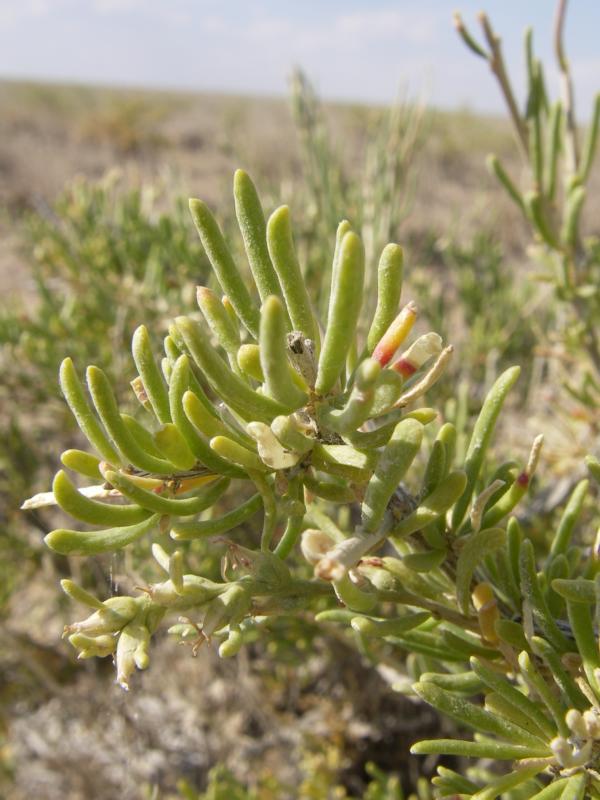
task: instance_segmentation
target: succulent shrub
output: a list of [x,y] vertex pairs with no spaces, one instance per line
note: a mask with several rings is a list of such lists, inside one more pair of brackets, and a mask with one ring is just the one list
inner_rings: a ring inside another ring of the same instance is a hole
[[582,362],[582,376],[578,383],[571,378],[572,390],[585,405],[595,407],[600,397],[600,343],[598,339],[597,321],[600,316],[600,243],[597,235],[586,232],[584,227],[585,205],[590,193],[589,184],[597,148],[600,119],[600,94],[596,95],[589,124],[583,137],[576,120],[573,80],[563,41],[567,0],[558,0],[556,12],[554,34],[554,49],[560,77],[561,98],[553,102],[548,94],[543,65],[534,53],[532,28],[525,32],[527,93],[524,108],[519,107],[503,53],[501,40],[485,13],[478,15],[484,41],[478,41],[470,32],[459,14],[455,14],[455,24],[458,32],[471,51],[488,63],[504,98],[521,156],[528,167],[528,188],[523,190],[494,154],[489,155],[488,165],[530,226],[536,242],[537,257],[543,268],[542,278],[552,285],[567,314],[561,333],[562,345]]
[[[38,535],[30,535],[30,526],[47,532],[53,526],[45,514],[29,514],[26,526],[18,509],[23,497],[46,484],[55,467],[53,451],[60,441],[77,441],[77,429],[60,396],[56,373],[67,347],[75,360],[105,362],[119,400],[125,402],[129,394],[126,372],[128,343],[132,328],[142,320],[156,325],[177,309],[193,307],[193,283],[206,276],[207,268],[199,242],[187,224],[187,209],[178,201],[171,210],[161,209],[163,187],[149,184],[129,189],[119,171],[113,171],[100,181],[73,180],[50,207],[41,206],[26,216],[19,231],[29,267],[29,284],[22,298],[8,298],[0,304],[0,364],[4,378],[0,387],[0,404],[4,412],[4,430],[0,442],[0,608],[4,608],[12,587],[24,574],[13,566],[27,555],[30,567],[41,558]],[[32,418],[34,407],[41,411]]]
[[[87,618],[66,627],[65,633],[81,658],[113,656],[120,685],[127,689],[135,669],[149,666],[150,640],[165,616],[171,619],[170,633],[196,650],[204,642],[216,642],[222,658],[232,656],[281,618],[311,615],[322,626],[340,625],[351,631],[372,661],[395,666],[399,688],[421,698],[476,737],[425,741],[414,746],[414,753],[449,754],[510,764],[508,771],[490,776],[481,765],[466,776],[441,766],[434,783],[439,797],[514,797],[579,797],[599,797],[600,658],[594,622],[599,589],[597,548],[585,551],[570,542],[588,491],[587,479],[577,485],[554,534],[537,551],[512,512],[527,493],[543,441],[536,438],[526,465],[508,461],[491,471],[485,460],[501,408],[520,371],[513,366],[493,384],[474,426],[463,463],[456,464],[457,429],[448,421],[436,430],[437,412],[418,403],[441,375],[453,352],[434,331],[407,343],[418,312],[413,302],[399,308],[403,270],[403,249],[392,243],[383,248],[377,269],[377,306],[364,338],[356,333],[363,297],[365,258],[361,239],[345,219],[338,226],[332,251],[331,284],[325,325],[315,315],[294,247],[289,208],[281,206],[266,221],[255,187],[246,173],[237,171],[234,181],[235,209],[254,285],[243,280],[214,216],[202,200],[189,201],[192,216],[223,296],[203,286],[196,291],[200,313],[175,318],[164,341],[164,357],[156,359],[146,327],[136,329],[131,346],[137,373],[131,383],[142,416],[121,413],[107,374],[97,366],[87,367],[87,394],[71,358],[64,359],[59,376],[63,394],[94,453],[71,449],[61,454],[64,467],[94,483],[79,490],[63,469],[56,474],[51,493],[31,498],[26,507],[53,503],[94,530],[56,529],[45,538],[50,549],[70,557],[116,552],[142,539],[152,540],[152,555],[164,574],[132,595],[99,599],[68,578],[61,583],[67,595],[92,610]],[[194,541],[220,542],[227,536],[220,577],[189,567]],[[590,460],[591,474],[600,475],[600,464]],[[257,537],[247,522],[260,519]]]
[[[235,179],[236,209],[261,308],[255,302],[236,267],[214,217],[202,201],[191,201],[190,207],[204,247],[225,295],[221,298],[204,286],[196,292],[203,320],[193,316],[177,318],[169,330],[160,368],[152,353],[148,331],[141,325],[133,336],[133,356],[139,374],[131,384],[140,403],[149,413],[145,426],[134,416],[120,413],[109,379],[99,367],[88,367],[87,380],[93,411],[70,358],[63,362],[60,375],[61,388],[80,427],[97,454],[71,450],[62,455],[64,466],[105,483],[79,493],[63,470],[55,477],[52,499],[83,522],[112,526],[104,531],[84,532],[57,530],[46,541],[57,552],[87,554],[117,550],[151,532],[169,528],[179,543],[228,531],[262,511],[263,525],[259,550],[250,562],[259,582],[274,580],[269,595],[289,576],[283,563],[308,523],[316,527],[322,517],[317,499],[347,505],[362,502],[363,530],[345,559],[353,560],[385,538],[391,525],[385,509],[398,483],[419,451],[425,426],[436,416],[430,408],[407,410],[438,378],[452,352],[434,332],[423,335],[394,360],[416,319],[416,307],[410,302],[398,313],[403,264],[402,248],[388,244],[379,262],[379,303],[365,342],[356,342],[356,325],[361,306],[365,264],[362,242],[346,220],[339,224],[336,238],[327,326],[322,333],[305,288],[295,252],[287,206],[276,209],[266,224],[256,191],[248,176],[239,170]],[[220,519],[199,519],[227,490],[231,482],[243,503]],[[254,594],[227,580],[226,605],[234,600],[235,616],[245,617]],[[464,476],[451,473],[434,505],[440,514],[464,488]],[[293,592],[319,597],[329,592],[327,584],[292,583]],[[202,583],[200,594],[223,604],[222,589]],[[338,594],[354,590],[351,580],[334,581]],[[117,495],[131,501],[125,506],[104,502]],[[333,522],[327,534],[340,539],[341,533]],[[166,564],[163,550],[154,548],[159,561]],[[44,503],[44,495],[28,504],[30,508]],[[415,501],[408,496],[402,500],[412,511]],[[176,552],[173,563],[181,565],[182,551]],[[254,494],[245,499],[245,487],[252,486]],[[283,518],[286,530],[277,530]]]

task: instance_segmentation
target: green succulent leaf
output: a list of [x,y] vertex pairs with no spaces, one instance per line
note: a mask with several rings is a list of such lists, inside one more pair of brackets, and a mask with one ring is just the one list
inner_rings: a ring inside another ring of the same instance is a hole
[[57,529],[48,534],[44,540],[50,549],[63,555],[92,555],[119,550],[139,539],[157,526],[160,516],[156,514],[136,524],[91,532],[86,532],[64,529]]

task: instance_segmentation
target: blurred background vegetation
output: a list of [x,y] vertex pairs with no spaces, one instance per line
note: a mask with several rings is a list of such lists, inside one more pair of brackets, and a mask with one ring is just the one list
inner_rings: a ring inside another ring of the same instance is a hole
[[[110,665],[76,662],[60,636],[66,610],[55,584],[66,574],[116,593],[124,572],[137,575],[139,553],[111,559],[96,558],[82,577],[79,561],[50,555],[41,540],[57,521],[50,512],[18,512],[24,498],[48,488],[61,451],[80,442],[57,389],[58,364],[68,354],[80,369],[93,362],[108,370],[124,403],[131,396],[129,342],[134,328],[144,321],[158,344],[171,317],[193,307],[196,283],[207,281],[207,264],[187,212],[187,196],[200,196],[211,204],[235,241],[229,178],[238,165],[251,173],[269,212],[279,201],[290,203],[301,258],[313,290],[330,267],[336,223],[345,216],[363,233],[371,269],[367,303],[373,305],[376,258],[384,242],[399,241],[406,250],[404,301],[415,299],[421,311],[420,330],[437,330],[457,348],[452,368],[431,400],[464,431],[494,377],[509,364],[522,364],[523,375],[498,439],[497,463],[526,455],[533,435],[543,429],[550,441],[525,521],[535,541],[576,480],[592,441],[586,403],[564,391],[563,360],[552,335],[563,313],[550,288],[537,282],[538,266],[528,257],[529,234],[520,214],[485,168],[485,155],[493,150],[514,175],[521,171],[507,123],[465,112],[435,113],[406,95],[391,109],[322,103],[300,71],[291,82],[290,103],[212,95],[175,94],[0,82],[0,277],[3,288],[0,309],[0,406],[0,790],[10,797],[81,798],[185,798],[189,800],[273,800],[286,797],[400,800],[413,790],[424,800],[430,792],[407,753],[409,743],[441,728],[435,713],[389,691],[397,677],[383,668],[372,671],[344,636],[318,633],[308,619],[273,631],[267,648],[257,646],[232,663],[221,664],[207,649],[194,662],[187,653],[158,645],[152,668],[129,697],[113,686]],[[598,191],[591,193],[587,216],[598,219]],[[196,558],[219,560],[200,547]]]

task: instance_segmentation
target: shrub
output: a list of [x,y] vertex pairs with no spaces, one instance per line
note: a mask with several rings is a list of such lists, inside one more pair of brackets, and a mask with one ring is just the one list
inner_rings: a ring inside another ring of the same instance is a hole
[[[2,502],[0,546],[3,567],[0,606],[9,598],[10,588],[23,572],[13,568],[16,559],[39,559],[38,534],[30,535],[17,509],[24,497],[47,482],[56,464],[52,452],[58,441],[77,443],[75,428],[61,401],[55,373],[67,349],[76,360],[110,362],[109,369],[118,397],[124,400],[129,392],[123,355],[132,327],[143,319],[156,325],[177,308],[192,306],[193,294],[180,289],[206,274],[206,266],[200,246],[190,234],[180,201],[169,214],[160,210],[161,188],[148,186],[128,190],[118,172],[114,172],[98,183],[78,179],[68,186],[53,206],[26,217],[23,233],[23,249],[30,255],[32,291],[24,299],[0,310],[0,363],[3,375],[0,402],[6,411],[5,434],[0,441],[0,495]],[[29,523],[47,533],[48,521],[36,513],[29,515]],[[38,410],[32,423],[32,409]]]
[[[406,679],[402,687],[476,735],[472,741],[461,737],[416,743],[414,753],[455,755],[511,765],[500,777],[480,767],[467,777],[442,766],[434,782],[438,795],[492,799],[516,790],[529,798],[600,796],[596,770],[600,692],[600,665],[594,623],[599,586],[596,548],[588,559],[571,540],[588,491],[588,480],[578,483],[556,528],[536,550],[512,512],[526,494],[539,457],[541,437],[534,441],[527,464],[505,463],[491,476],[485,462],[498,416],[520,370],[511,367],[498,378],[484,402],[462,464],[455,463],[456,429],[448,421],[433,434],[436,411],[415,405],[435,383],[453,353],[434,332],[423,335],[399,354],[417,315],[412,302],[397,311],[403,271],[402,249],[392,243],[384,248],[379,262],[377,307],[365,338],[357,338],[364,274],[363,243],[346,220],[339,224],[332,255],[331,284],[326,325],[321,329],[306,290],[294,248],[289,209],[280,206],[266,221],[255,189],[247,174],[237,171],[234,183],[236,213],[255,285],[248,291],[212,212],[199,200],[190,201],[192,215],[224,297],[200,286],[197,297],[201,313],[176,318],[164,342],[164,357],[157,363],[146,327],[135,330],[132,351],[138,374],[131,383],[145,414],[143,421],[121,413],[108,376],[97,366],[87,368],[88,400],[71,358],[61,366],[61,387],[72,412],[96,453],[70,450],[62,455],[63,465],[97,484],[78,491],[64,470],[55,475],[52,494],[31,499],[29,508],[52,502],[95,530],[56,529],[45,538],[50,549],[71,556],[113,552],[148,537],[163,579],[151,578],[139,594],[100,600],[70,579],[61,582],[67,595],[92,610],[89,616],[64,631],[82,658],[114,656],[118,682],[127,689],[135,671],[149,666],[151,639],[164,617],[176,617],[169,633],[195,650],[206,642],[217,642],[221,657],[233,657],[247,641],[266,635],[277,620],[309,614],[324,626],[340,625],[350,629],[371,661],[405,662]],[[243,540],[228,540],[220,578],[195,568],[194,542],[226,534]],[[246,523],[258,515],[262,521],[256,538]],[[600,463],[589,461],[592,474],[600,476]]]
[[558,0],[554,31],[554,48],[561,81],[561,99],[550,102],[542,63],[534,54],[532,28],[525,32],[527,96],[524,110],[519,108],[503,55],[501,40],[485,13],[479,15],[484,42],[478,42],[467,29],[460,15],[454,15],[457,31],[471,51],[487,62],[497,81],[509,113],[519,150],[528,167],[529,190],[523,192],[494,154],[489,155],[488,166],[530,225],[536,242],[537,256],[543,268],[543,278],[553,286],[556,296],[568,313],[561,332],[563,345],[581,361],[579,399],[589,405],[589,392],[593,395],[592,405],[597,403],[600,372],[600,344],[598,340],[597,321],[600,316],[600,247],[597,235],[586,233],[584,226],[584,206],[589,197],[589,183],[597,147],[600,122],[600,94],[596,95],[589,126],[583,140],[576,119],[572,77],[563,42],[567,0]]

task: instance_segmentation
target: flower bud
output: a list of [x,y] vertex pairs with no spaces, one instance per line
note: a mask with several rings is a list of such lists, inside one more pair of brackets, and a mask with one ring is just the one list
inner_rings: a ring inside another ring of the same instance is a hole
[[598,711],[592,708],[587,710],[583,714],[583,718],[588,736],[595,740],[600,739],[600,717]]
[[209,640],[213,633],[228,624],[238,624],[248,612],[251,602],[251,597],[243,587],[237,584],[232,584],[228,589],[209,603],[202,624],[202,635]]
[[148,594],[155,603],[161,606],[171,607],[176,606],[181,609],[200,604],[209,600],[219,593],[221,586],[207,579],[191,574],[183,576],[182,587],[176,587],[171,579],[150,585],[147,590]]
[[281,470],[289,468],[297,464],[301,457],[299,453],[291,452],[285,449],[276,438],[270,427],[263,423],[259,422],[252,422],[247,425],[247,431],[255,440],[257,444],[258,453],[262,461],[268,466],[275,470]]
[[572,708],[566,713],[565,720],[568,728],[576,735],[582,739],[588,739],[588,730],[584,719],[581,713],[576,709]]
[[564,768],[572,766],[572,749],[568,741],[563,736],[557,736],[550,743],[550,747],[554,755],[560,766]]
[[499,613],[496,600],[491,586],[487,583],[479,583],[475,588],[472,594],[472,600],[478,614],[479,624],[482,636],[485,640],[491,644],[497,644],[499,640],[496,631],[495,625],[499,618]]
[[436,333],[430,332],[419,337],[391,366],[395,371],[407,378],[414,374],[422,365],[432,357],[439,355],[442,349],[442,338]]
[[81,633],[91,637],[117,632],[123,628],[129,621],[135,617],[139,610],[139,601],[132,597],[121,596],[110,598],[103,603],[103,608],[96,611],[84,620],[65,627],[65,633]]
[[330,536],[321,531],[314,529],[308,529],[303,532],[300,545],[302,553],[308,563],[314,566],[318,564],[328,551],[334,548],[335,543]]
[[360,561],[356,571],[367,577],[371,584],[379,591],[394,591],[398,589],[398,584],[397,580],[391,572],[386,568],[385,559],[381,559],[376,557],[368,557]]
[[372,358],[379,362],[383,366],[387,365],[398,348],[407,337],[414,324],[417,314],[417,307],[415,303],[409,302],[400,312],[390,325],[373,351]]
[[129,678],[134,672],[136,667],[141,670],[147,668],[149,664],[149,652],[150,633],[146,625],[136,621],[132,621],[122,630],[118,640],[116,651],[117,683],[125,690],[129,690]]
[[337,596],[340,601],[351,610],[357,611],[365,613],[371,611],[377,603],[377,595],[371,592],[366,591],[359,587],[357,580],[360,577],[351,572],[347,572],[338,580],[334,580],[333,585]]
[[137,376],[135,379],[130,382],[130,384],[138,401],[146,410],[151,411],[151,407],[149,399],[141,377]]
[[114,653],[117,643],[115,636],[109,634],[105,634],[93,637],[79,633],[75,633],[69,636],[69,641],[72,646],[79,651],[78,659],[85,659],[93,657],[104,657]]

